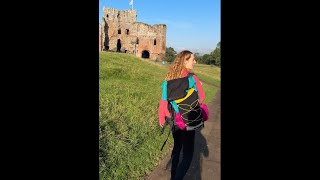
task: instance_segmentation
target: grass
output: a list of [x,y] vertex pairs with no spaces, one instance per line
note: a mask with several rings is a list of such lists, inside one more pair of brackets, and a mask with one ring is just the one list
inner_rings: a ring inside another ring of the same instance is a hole
[[213,66],[201,64],[196,64],[194,68],[194,71],[197,75],[202,81],[207,82],[216,86],[220,86],[220,68],[216,66]]
[[[141,179],[147,174],[151,172],[165,153],[169,151],[169,148],[173,143],[171,135],[163,151],[159,151],[165,139],[169,128],[167,128],[164,134],[160,136],[160,129],[158,121],[158,107],[161,94],[161,85],[164,81],[164,77],[167,71],[167,67],[159,66],[145,61],[131,55],[105,52],[101,52],[99,56],[99,119],[100,123],[99,128],[99,153],[100,179],[106,180],[123,179]],[[216,88],[207,84],[203,83],[203,87],[206,95],[205,103],[208,103],[214,96],[217,90]],[[203,70],[204,77],[207,72]]]
[[218,90],[216,87],[208,85],[209,84],[203,83],[202,86],[203,84],[203,89],[205,94],[205,98],[204,103],[207,104],[213,99]]
[[197,71],[197,73],[200,73],[204,75],[212,77],[212,78],[220,80],[220,72],[221,72],[219,67],[215,66],[206,65],[202,64],[195,64],[195,71]]

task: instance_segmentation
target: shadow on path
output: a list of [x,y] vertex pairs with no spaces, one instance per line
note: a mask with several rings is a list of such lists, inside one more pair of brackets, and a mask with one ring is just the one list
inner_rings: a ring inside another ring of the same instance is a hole
[[[208,157],[209,153],[209,152],[206,139],[205,138],[201,133],[202,129],[201,130],[197,130],[195,133],[195,142],[193,159],[189,168],[189,169],[184,178],[184,180],[196,180],[201,180],[201,173],[202,169],[201,165],[202,163],[203,157]],[[171,167],[171,157],[170,159],[167,163],[166,168],[167,171],[170,171]],[[182,151],[181,149],[180,160],[181,162],[182,156]]]

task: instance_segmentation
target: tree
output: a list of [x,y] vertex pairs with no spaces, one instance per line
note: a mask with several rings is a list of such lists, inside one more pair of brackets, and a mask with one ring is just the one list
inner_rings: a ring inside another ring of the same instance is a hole
[[210,53],[214,60],[214,64],[218,66],[220,66],[221,62],[221,53],[220,44],[221,46],[220,40],[217,44],[216,48]]
[[165,59],[166,61],[172,63],[175,58],[177,54],[177,52],[171,47],[167,48],[169,47],[166,48]]
[[203,62],[202,57],[200,54],[201,53],[196,52],[197,53],[194,53],[195,58],[197,63],[199,64],[203,64],[202,60]]
[[213,56],[210,54],[204,54],[202,58],[202,62],[205,64],[212,64],[214,60]]
[[204,64],[203,60],[203,56],[197,56],[196,59],[197,63],[200,64]]

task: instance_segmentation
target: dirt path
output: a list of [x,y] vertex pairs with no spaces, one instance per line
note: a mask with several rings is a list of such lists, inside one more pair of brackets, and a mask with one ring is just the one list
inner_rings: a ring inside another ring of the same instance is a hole
[[[185,177],[184,176],[184,180],[221,180],[220,171],[221,168],[220,163],[220,128],[220,101],[221,97],[219,89],[216,95],[213,99],[208,105],[209,111],[209,120],[205,123],[205,127],[200,131],[196,131],[194,156],[190,167]],[[169,151],[152,173],[151,173],[144,179],[149,180],[170,180],[171,151]]]

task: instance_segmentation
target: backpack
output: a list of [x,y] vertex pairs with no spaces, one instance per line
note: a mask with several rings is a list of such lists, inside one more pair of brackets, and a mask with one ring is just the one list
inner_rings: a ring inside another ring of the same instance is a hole
[[[193,131],[202,127],[204,127],[204,121],[207,121],[208,117],[208,107],[204,104],[200,104],[200,102],[197,88],[196,87],[196,82],[193,77],[193,73],[189,73],[189,75],[185,77],[181,78],[174,79],[166,81],[162,84],[162,100],[168,100],[168,109],[170,113],[171,117],[165,117],[166,119],[165,124],[162,129],[161,133],[163,134],[164,128],[165,130],[166,125],[170,125],[170,130],[173,132],[177,130],[188,131]],[[161,149],[162,150],[170,134],[169,130],[168,136]]]

